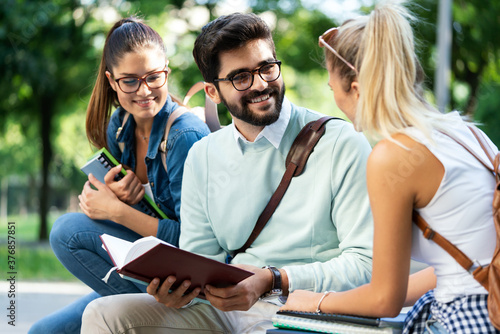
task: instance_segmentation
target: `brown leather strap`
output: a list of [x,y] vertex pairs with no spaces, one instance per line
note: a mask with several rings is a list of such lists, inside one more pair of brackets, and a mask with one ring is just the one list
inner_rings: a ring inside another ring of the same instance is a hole
[[[468,125],[469,129],[475,137],[483,150],[486,154],[491,163],[494,164],[494,154],[482,135],[476,127],[472,125]],[[453,137],[444,132],[440,132],[443,134],[451,138],[460,145],[472,155],[484,166],[489,170],[493,172],[492,167],[485,162],[470,148],[461,140]]]
[[423,232],[425,239],[432,240],[452,256],[465,270],[470,271],[470,270],[474,264],[474,262],[454,245],[445,238],[440,234],[432,229],[424,219],[420,215],[417,211],[413,211],[413,221],[419,228]]
[[[488,282],[487,284],[488,275],[486,274],[488,266],[482,266],[478,263],[475,263],[479,266],[471,272],[474,262],[459,249],[440,234],[431,228],[426,221],[422,218],[418,212],[414,210],[413,213],[413,221],[423,233],[426,239],[432,240],[447,252],[466,270],[484,287],[488,290]],[[475,137],[493,165],[493,168],[486,163],[471,149],[464,143],[456,138],[454,138],[443,132],[446,135],[454,140],[464,148],[489,170],[493,172],[498,180],[498,171],[500,156],[499,152],[495,155],[490,148],[481,132],[474,126],[468,125],[469,128]]]
[[294,141],[286,159],[286,170],[278,187],[272,196],[270,200],[259,217],[255,226],[248,239],[242,247],[234,252],[233,257],[237,254],[245,251],[253,243],[265,226],[279,204],[287,189],[293,177],[301,174],[309,156],[313,150],[314,147],[324,133],[326,128],[322,125],[335,117],[326,116],[314,121],[308,123],[299,133]]

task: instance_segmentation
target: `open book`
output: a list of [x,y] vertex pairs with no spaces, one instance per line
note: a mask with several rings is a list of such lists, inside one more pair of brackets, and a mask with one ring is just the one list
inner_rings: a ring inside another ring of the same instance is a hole
[[[405,314],[403,313],[394,318],[374,318],[335,314],[291,311],[278,311],[272,318],[274,326],[284,330],[289,329],[325,333],[343,333],[358,334],[367,333],[401,333],[404,324]],[[273,331],[269,331],[269,333],[280,333],[280,329]]]
[[106,250],[116,267],[116,271],[123,276],[149,284],[156,276],[163,282],[168,276],[173,275],[177,278],[172,288],[174,289],[185,280],[191,280],[190,291],[197,287],[201,287],[200,297],[204,295],[203,290],[205,285],[209,284],[218,287],[224,287],[233,285],[254,274],[242,269],[195,254],[178,248],[153,236],[145,237],[137,240],[133,243],[104,233],[100,237]]
[[[87,175],[91,172],[100,182],[104,183],[104,177],[110,169],[118,165],[119,163],[109,152],[106,148],[102,148],[93,155],[85,165],[80,168]],[[153,200],[152,200],[146,193],[141,201],[135,205],[133,207],[155,218],[161,219],[165,219],[167,218],[166,214],[161,211]],[[121,171],[114,179],[119,180],[127,174],[127,172],[123,167]]]

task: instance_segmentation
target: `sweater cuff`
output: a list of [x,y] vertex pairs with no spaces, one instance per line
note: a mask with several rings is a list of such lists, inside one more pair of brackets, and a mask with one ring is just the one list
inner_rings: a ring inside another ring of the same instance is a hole
[[310,271],[306,270],[302,270],[299,266],[290,266],[281,268],[286,272],[288,280],[288,288],[289,294],[297,289],[310,290],[310,287],[315,286],[313,276]]

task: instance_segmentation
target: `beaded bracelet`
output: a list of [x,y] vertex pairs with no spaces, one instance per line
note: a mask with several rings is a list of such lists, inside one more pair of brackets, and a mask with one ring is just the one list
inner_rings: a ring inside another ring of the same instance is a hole
[[320,299],[317,306],[316,313],[322,313],[320,309],[320,306],[322,302],[327,295],[331,293],[333,293],[336,291],[325,291],[321,298]]

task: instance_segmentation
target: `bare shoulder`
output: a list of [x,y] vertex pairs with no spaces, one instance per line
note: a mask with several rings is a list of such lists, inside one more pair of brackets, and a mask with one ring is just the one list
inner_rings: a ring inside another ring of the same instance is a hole
[[368,166],[374,168],[382,168],[386,169],[399,168],[402,161],[411,161],[414,165],[418,160],[419,164],[428,150],[423,144],[417,142],[413,139],[403,134],[394,134],[392,140],[388,139],[383,139],[374,146],[368,161]]
[[392,137],[393,140],[385,139],[375,145],[368,160],[367,169],[367,174],[368,180],[384,175],[386,176],[386,182],[385,186],[390,185],[399,189],[406,188],[414,194],[414,204],[418,207],[426,205],[437,190],[444,174],[444,168],[440,161],[436,158],[426,146],[403,134],[397,134]]

